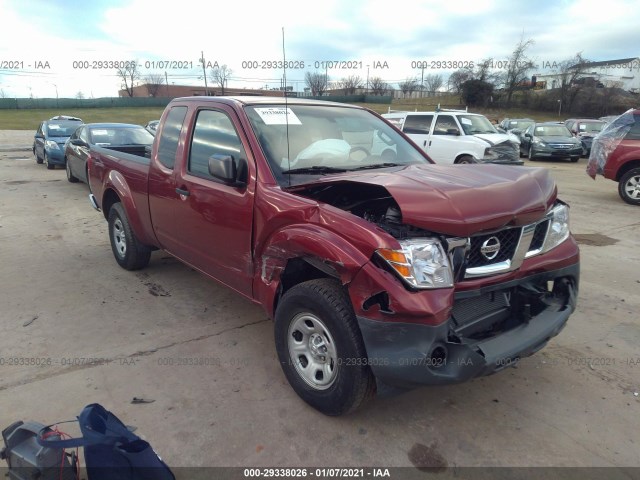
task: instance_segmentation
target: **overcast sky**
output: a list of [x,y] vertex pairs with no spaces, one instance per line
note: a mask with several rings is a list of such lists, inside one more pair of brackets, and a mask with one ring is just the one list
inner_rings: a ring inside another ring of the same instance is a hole
[[[546,0],[515,2],[510,0],[396,1],[383,0],[257,1],[201,2],[194,0],[165,3],[154,0],[95,0],[88,2],[69,0],[0,0],[0,67],[14,67],[0,69],[0,88],[7,97],[56,97],[74,97],[80,90],[87,97],[116,96],[121,84],[113,69],[82,69],[83,62],[137,60],[143,73],[166,73],[170,84],[203,84],[202,70],[198,61],[202,50],[207,62],[225,64],[233,71],[228,87],[278,87],[283,70],[270,68],[267,62],[282,60],[282,27],[285,31],[286,59],[301,68],[287,70],[288,83],[298,90],[303,88],[305,71],[325,70],[328,61],[351,61],[344,69],[333,68],[327,71],[330,81],[350,75],[369,76],[378,76],[393,84],[412,76],[420,77],[423,71],[412,67],[412,62],[426,60],[428,66],[439,66],[436,62],[475,62],[488,57],[505,61],[522,36],[535,42],[527,53],[540,67],[532,73],[544,73],[544,66],[570,58],[580,51],[588,60],[599,61],[640,56],[640,11],[637,0]],[[154,68],[151,62],[178,61],[194,68],[179,69]],[[442,63],[438,69],[427,68],[423,74],[440,73],[446,79],[452,70]]]

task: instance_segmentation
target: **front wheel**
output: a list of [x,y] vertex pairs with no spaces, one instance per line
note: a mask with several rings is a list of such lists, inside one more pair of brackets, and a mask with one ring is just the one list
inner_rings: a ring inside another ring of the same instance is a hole
[[44,162],[48,170],[53,170],[55,167],[55,165],[54,165],[49,162],[49,158],[46,152],[44,154]]
[[110,208],[108,219],[108,227],[110,240],[114,256],[118,264],[126,270],[137,270],[147,266],[150,259],[151,249],[139,242],[132,230],[124,209],[121,203],[116,203]]
[[570,160],[573,163],[575,163],[579,161],[580,157],[571,157]]
[[71,170],[69,159],[65,158],[65,168],[66,172],[67,180],[72,183],[76,183],[78,182],[78,178],[74,176]]
[[324,414],[336,416],[353,411],[375,393],[375,379],[367,363],[366,351],[348,295],[339,283],[331,279],[317,279],[298,284],[285,293],[277,308],[275,316],[275,341],[277,353],[284,373],[292,387],[303,400]]
[[627,172],[620,178],[618,186],[618,191],[621,198],[627,203],[634,205],[640,205],[640,168],[633,168]]
[[459,164],[471,164],[476,163],[473,157],[469,155],[464,155],[460,157],[456,163]]

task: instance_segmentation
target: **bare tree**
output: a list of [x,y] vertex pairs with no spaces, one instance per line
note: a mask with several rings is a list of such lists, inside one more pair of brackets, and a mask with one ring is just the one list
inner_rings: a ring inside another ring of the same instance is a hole
[[492,69],[494,62],[493,58],[490,57],[482,60],[477,64],[475,70],[473,70],[473,79],[478,80],[491,84],[495,86],[501,82],[501,77],[500,73],[492,71]]
[[305,77],[305,82],[308,88],[309,87],[311,91],[313,96],[321,96],[327,89],[328,83],[328,79],[326,75],[322,73],[318,72],[306,72]]
[[389,91],[389,85],[380,77],[376,76],[369,79],[369,87],[373,94],[383,96]]
[[462,84],[469,80],[473,79],[473,75],[471,71],[467,69],[460,69],[455,71],[449,76],[448,83],[448,89],[455,93],[461,93],[462,89]]
[[362,78],[356,75],[352,75],[347,77],[342,78],[338,83],[340,88],[344,89],[346,94],[354,94],[358,88],[362,88],[363,84]]
[[508,61],[508,65],[504,80],[504,86],[506,97],[507,106],[510,104],[512,96],[515,91],[528,77],[528,71],[534,67],[533,62],[526,56],[526,50],[535,43],[532,39],[525,40],[522,36],[519,42],[513,51]]
[[84,93],[82,91],[78,91],[75,96],[75,98],[80,99],[84,99],[85,97]]
[[211,75],[213,82],[221,87],[221,94],[225,96],[225,91],[226,83],[233,73],[233,71],[225,64],[221,66],[216,67],[211,70]]
[[583,58],[581,51],[573,57],[559,63],[560,91],[560,99],[563,110],[570,111],[575,99],[579,93],[585,86],[584,81],[579,82],[579,79],[584,76],[588,68],[589,61]]
[[431,96],[431,92],[435,92],[439,90],[444,84],[444,80],[441,74],[428,74],[424,79],[425,88]]
[[4,90],[0,88],[0,98],[6,98],[6,94]]
[[145,76],[144,79],[149,96],[153,97],[157,97],[163,84],[165,79],[163,74],[153,73]]
[[413,92],[417,90],[420,85],[416,77],[411,78],[406,78],[403,82],[399,82],[398,85],[404,96]]
[[134,90],[133,90],[135,82],[139,81],[140,77],[140,73],[137,66],[137,62],[127,62],[125,67],[117,69],[117,74],[120,78],[122,82],[122,87],[127,93],[129,97],[134,97]]

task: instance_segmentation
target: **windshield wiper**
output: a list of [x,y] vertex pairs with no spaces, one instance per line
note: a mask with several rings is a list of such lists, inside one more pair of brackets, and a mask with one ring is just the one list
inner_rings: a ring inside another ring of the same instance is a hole
[[297,168],[286,170],[281,173],[286,174],[314,174],[337,173],[343,173],[347,171],[347,169],[343,168],[324,166],[312,166],[310,167],[305,167]]
[[350,171],[364,170],[367,169],[373,169],[389,167],[403,166],[401,165],[396,163],[386,162],[384,163],[383,163],[367,165],[350,169]]

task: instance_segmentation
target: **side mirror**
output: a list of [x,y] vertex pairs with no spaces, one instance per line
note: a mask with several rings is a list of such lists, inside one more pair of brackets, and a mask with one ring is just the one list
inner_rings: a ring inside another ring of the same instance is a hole
[[230,155],[213,154],[208,161],[208,167],[210,175],[228,185],[236,187],[241,187],[246,185],[246,182],[238,178],[238,171],[239,169],[235,159]]
[[457,136],[461,134],[460,133],[458,129],[454,128],[450,128],[448,129],[447,130],[447,135],[453,135]]
[[529,133],[525,133],[524,136],[528,138],[530,138],[533,136]]
[[35,136],[35,138],[42,139],[44,138],[44,135],[42,134],[36,133]]
[[80,139],[72,139],[74,140],[70,140],[70,143],[76,146],[86,147],[90,146],[87,143]]

